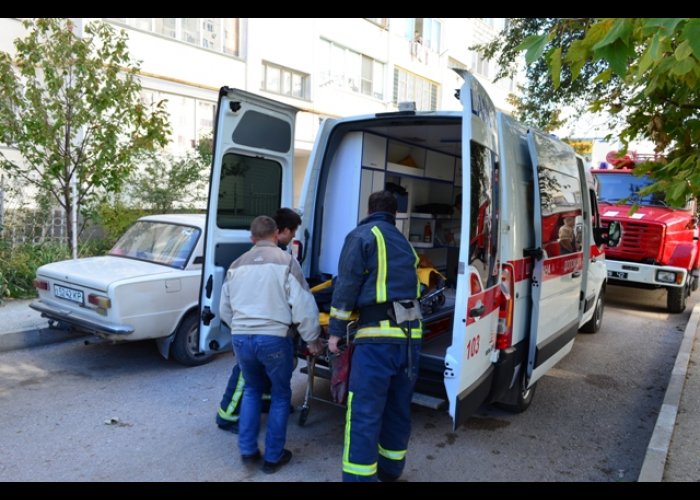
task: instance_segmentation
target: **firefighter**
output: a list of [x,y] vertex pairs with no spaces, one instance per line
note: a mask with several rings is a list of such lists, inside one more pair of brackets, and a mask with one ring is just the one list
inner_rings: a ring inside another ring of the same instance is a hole
[[[236,363],[229,378],[225,392],[220,403],[216,417],[217,426],[221,429],[237,434],[241,399],[244,387],[244,379],[238,363]],[[280,208],[273,217],[278,227],[278,246],[283,250],[287,251],[289,245],[295,236],[297,229],[301,223],[301,216],[291,208]],[[268,379],[263,396],[263,403],[262,412],[268,412],[270,403],[270,384]],[[294,408],[290,405],[290,413],[294,413]]]
[[418,370],[418,358],[422,333],[419,302],[420,284],[416,270],[419,259],[413,248],[395,225],[397,202],[390,191],[381,191],[370,194],[367,217],[347,235],[341,253],[332,300],[328,350],[338,354],[340,338],[344,338],[351,312],[357,307],[359,314],[351,362],[342,465],[343,481],[393,481],[399,478],[404,468],[410,432],[410,405]]

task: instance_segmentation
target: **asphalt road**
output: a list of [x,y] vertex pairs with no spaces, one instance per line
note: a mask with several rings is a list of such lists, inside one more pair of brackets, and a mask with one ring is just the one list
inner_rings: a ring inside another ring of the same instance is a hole
[[[256,468],[247,468],[239,461],[236,436],[216,429],[214,415],[234,360],[230,354],[221,355],[208,365],[188,369],[161,358],[152,341],[121,345],[98,344],[86,346],[79,340],[0,354],[0,481],[336,481],[340,478],[344,409],[314,401],[306,426],[298,427],[295,413],[290,420],[287,446],[295,453],[291,463],[274,475],[265,475]],[[534,402],[528,411],[517,416],[486,406],[453,433],[449,415],[414,406],[412,436],[404,479],[408,481],[636,481],[689,313],[699,294],[695,293],[685,314],[671,315],[664,312],[665,293],[610,287],[602,331],[594,335],[579,334],[572,353],[538,383]],[[306,376],[295,371],[294,402],[300,405]],[[316,390],[327,395],[323,381]]]

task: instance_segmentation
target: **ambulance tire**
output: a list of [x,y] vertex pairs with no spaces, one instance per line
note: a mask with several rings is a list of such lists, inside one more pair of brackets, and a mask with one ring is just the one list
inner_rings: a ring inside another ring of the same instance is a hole
[[197,314],[191,313],[184,318],[178,328],[171,347],[171,353],[176,361],[186,366],[198,366],[211,361],[215,353],[199,354],[199,319]]
[[499,402],[495,403],[496,406],[511,413],[521,413],[527,410],[532,402],[535,392],[537,383],[533,384],[530,388],[526,388],[527,380],[527,375],[526,371],[523,371],[520,380],[517,397],[514,403],[505,403]]
[[669,287],[667,290],[667,308],[670,313],[679,313],[683,312],[686,308],[686,300],[688,293],[688,289],[687,285],[682,287]]
[[600,329],[602,322],[603,315],[605,302],[605,289],[603,288],[600,293],[598,298],[595,303],[593,315],[590,320],[581,327],[580,331],[584,333],[597,333]]

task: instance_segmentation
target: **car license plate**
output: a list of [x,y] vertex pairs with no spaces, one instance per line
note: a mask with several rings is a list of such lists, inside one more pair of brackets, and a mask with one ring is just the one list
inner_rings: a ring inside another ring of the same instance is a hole
[[82,291],[58,285],[54,285],[54,292],[56,297],[62,298],[76,303],[83,304],[84,302],[84,296]]
[[628,273],[627,272],[617,271],[609,271],[611,270],[607,271],[607,274],[609,278],[623,279],[627,279],[628,275]]

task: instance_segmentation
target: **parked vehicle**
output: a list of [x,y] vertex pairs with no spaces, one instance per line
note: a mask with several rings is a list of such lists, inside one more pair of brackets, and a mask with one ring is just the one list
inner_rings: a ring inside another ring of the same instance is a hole
[[180,363],[193,366],[209,361],[212,353],[200,353],[198,339],[198,293],[201,280],[204,215],[189,214],[185,215],[158,215],[142,217],[124,233],[107,255],[51,263],[38,268],[35,283],[39,297],[29,305],[46,317],[76,331],[93,334],[106,340],[116,342],[155,339],[162,355],[167,358],[171,354]]
[[[700,245],[698,239],[698,207],[696,198],[688,198],[684,207],[676,208],[668,206],[665,202],[663,193],[654,193],[642,196],[639,191],[655,182],[647,176],[636,176],[633,171],[638,157],[627,155],[622,163],[623,168],[593,170],[599,186],[598,193],[601,215],[604,222],[618,221],[622,228],[622,237],[618,247],[606,249],[608,278],[613,284],[642,288],[665,288],[667,292],[667,310],[673,314],[685,311],[687,299],[691,292],[697,289],[700,277]],[[637,209],[631,214],[631,205],[636,205]]]
[[[313,285],[335,275],[344,237],[366,214],[369,193],[391,186],[401,186],[397,225],[420,254],[447,277],[446,300],[424,317],[425,331],[415,400],[439,409],[447,401],[456,427],[484,402],[496,402],[511,410],[524,411],[531,403],[537,380],[570,351],[579,327],[596,332],[601,325],[606,279],[602,242],[615,243],[600,226],[592,180],[571,148],[555,138],[530,128],[497,111],[485,91],[471,75],[464,71],[465,83],[460,92],[463,112],[427,112],[405,111],[323,121],[311,155],[300,199],[303,212],[301,256],[303,270]],[[219,99],[201,301],[203,310],[200,344],[202,350],[220,349],[226,332],[216,315],[222,278],[231,260],[240,253],[243,231],[247,227],[227,194],[227,165],[254,162],[283,179],[290,173],[294,111],[223,88]],[[561,252],[559,230],[570,216],[578,230],[578,245],[572,253]],[[463,205],[462,214],[454,214],[451,207],[460,194]],[[256,132],[244,125],[268,122]],[[252,205],[245,213],[255,216]]]

